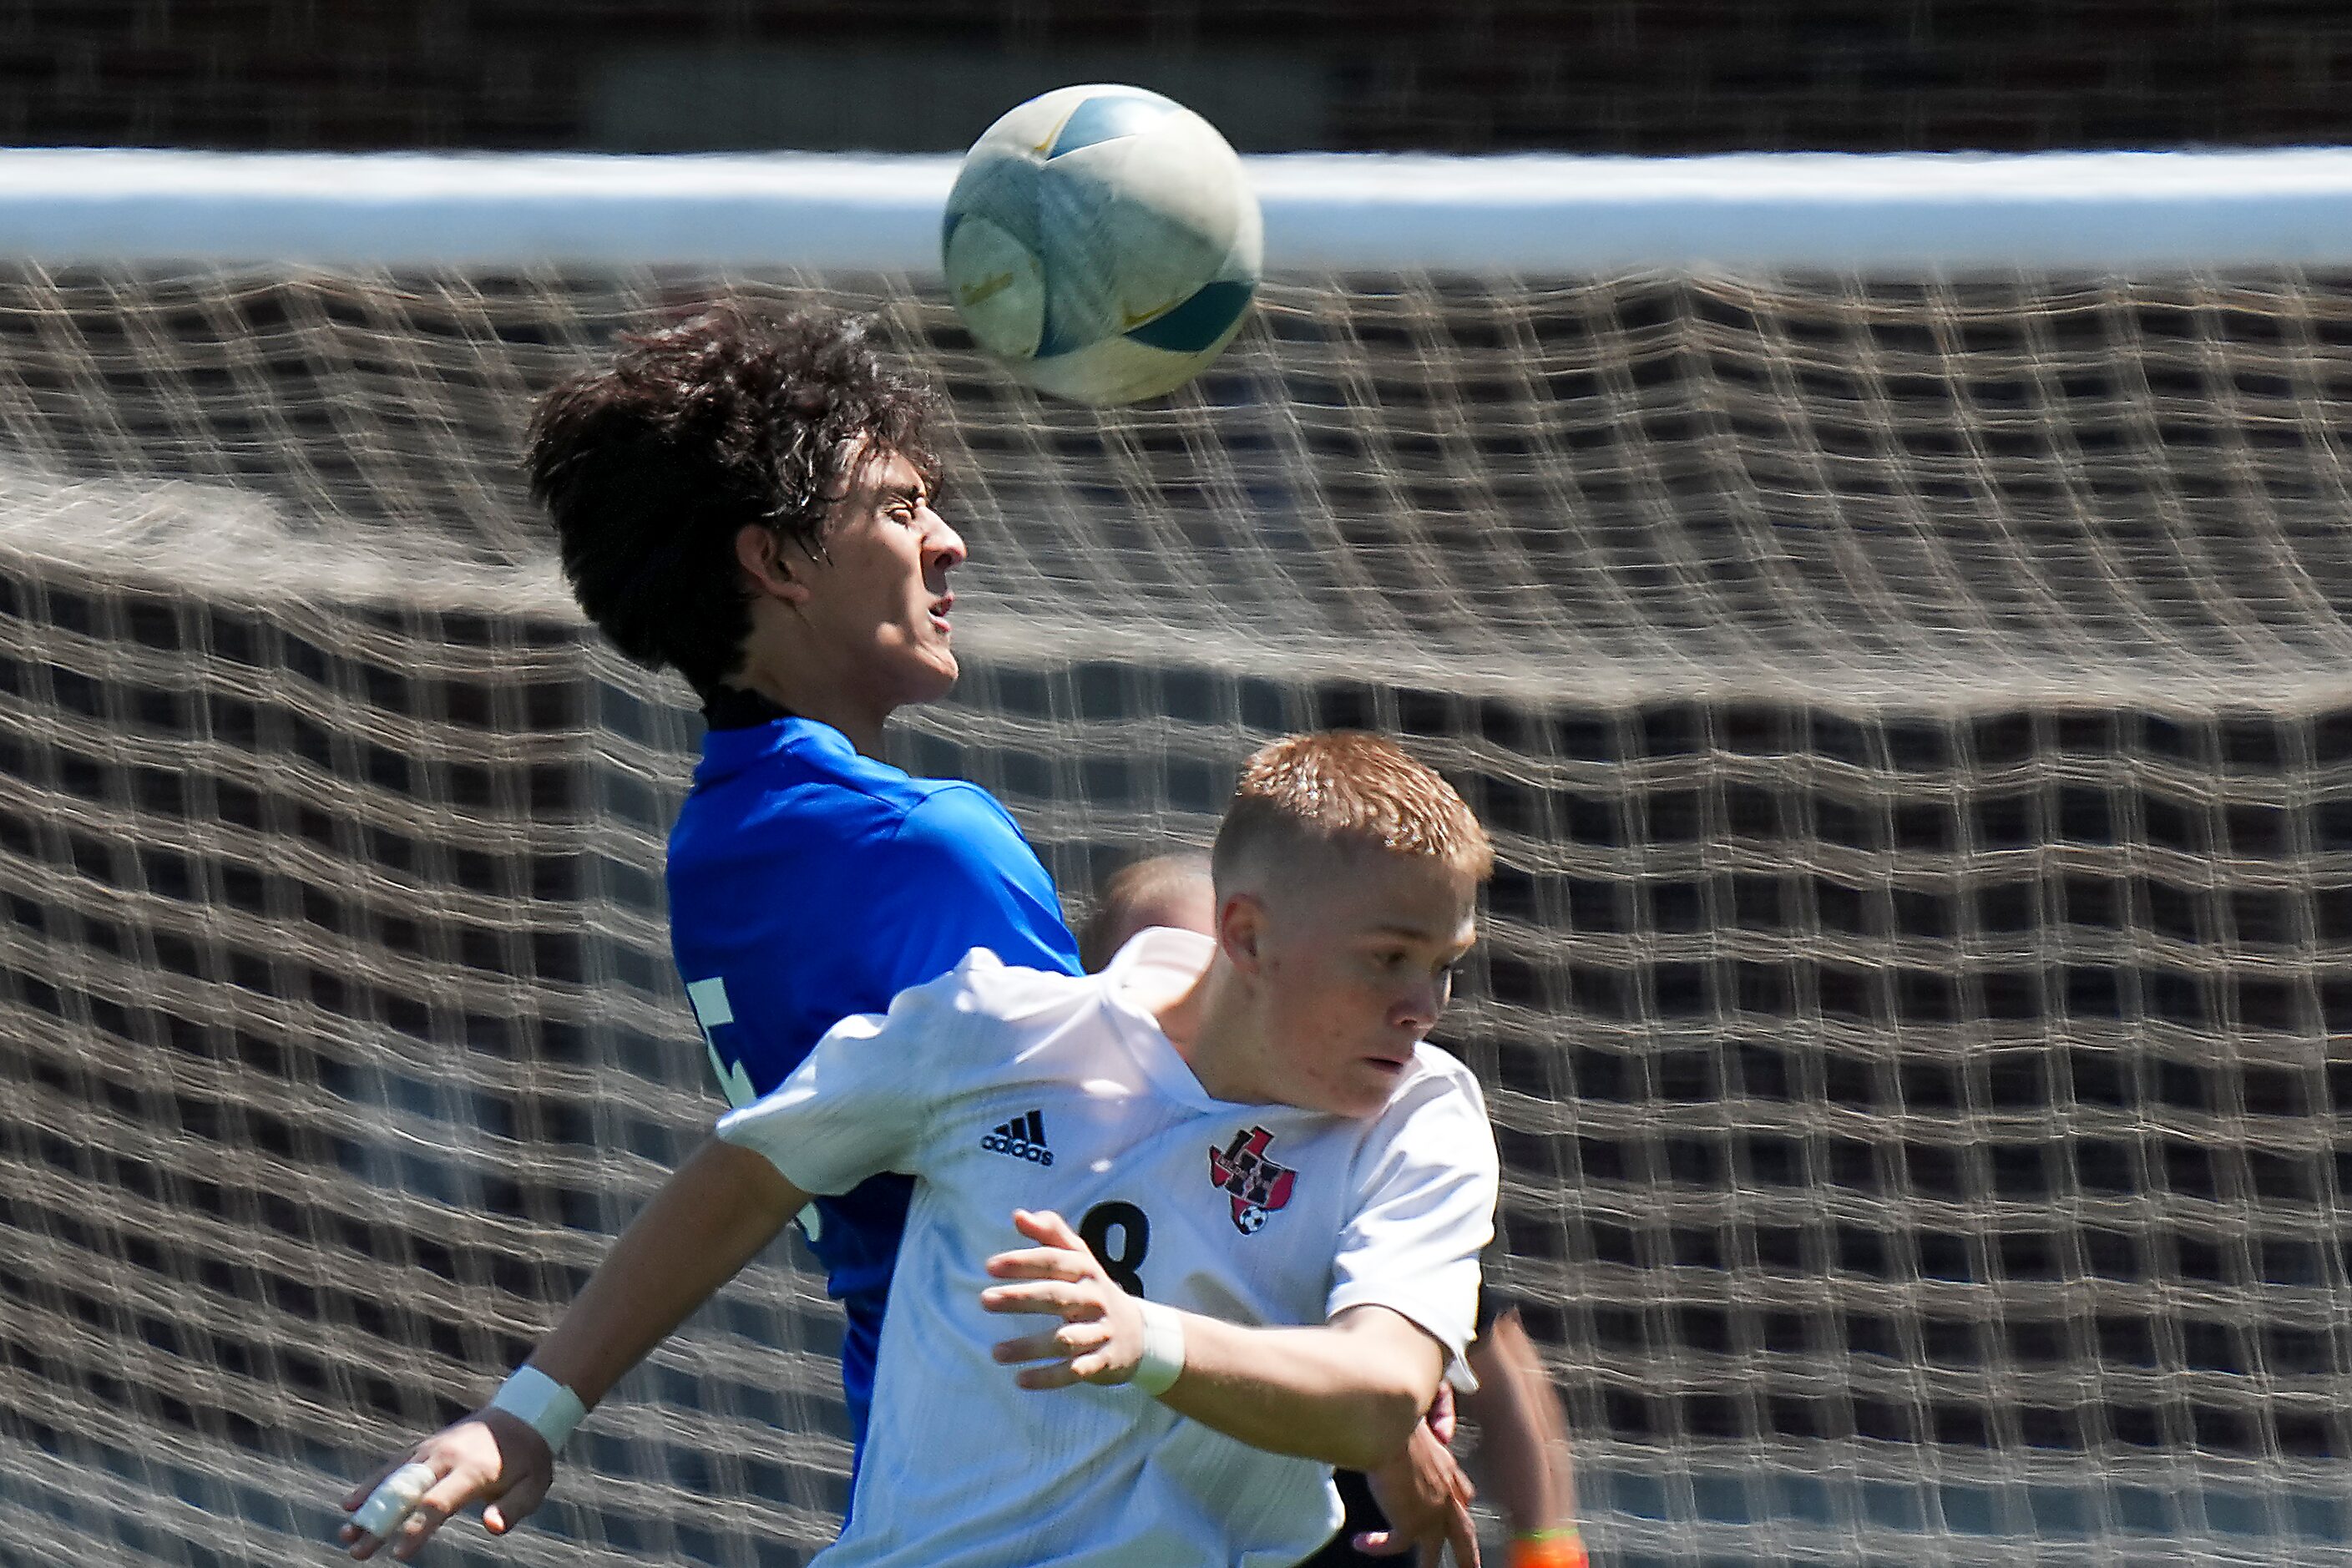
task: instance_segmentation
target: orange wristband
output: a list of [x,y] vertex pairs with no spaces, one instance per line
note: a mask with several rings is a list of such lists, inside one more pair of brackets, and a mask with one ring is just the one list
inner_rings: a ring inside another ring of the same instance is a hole
[[1534,1532],[1514,1538],[1510,1543],[1509,1568],[1588,1568],[1589,1560],[1577,1530],[1569,1528]]

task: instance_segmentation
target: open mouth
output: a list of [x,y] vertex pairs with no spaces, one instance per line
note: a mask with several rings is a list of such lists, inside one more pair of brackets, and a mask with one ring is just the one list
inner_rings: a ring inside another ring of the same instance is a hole
[[929,608],[929,617],[940,631],[946,632],[951,629],[949,616],[954,602],[952,595],[948,595],[933,602]]

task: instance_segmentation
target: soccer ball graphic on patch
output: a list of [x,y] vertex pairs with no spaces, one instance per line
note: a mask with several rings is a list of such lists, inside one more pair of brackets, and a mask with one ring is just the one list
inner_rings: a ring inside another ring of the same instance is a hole
[[1164,97],[1129,86],[1093,85],[1058,89],[1021,104],[993,123],[969,150],[949,198],[943,227],[943,272],[955,306],[981,349],[1024,383],[1054,395],[1092,405],[1127,404],[1171,391],[1206,366],[1237,332],[1261,276],[1261,213],[1234,151],[1204,119]]
[[1267,1154],[1272,1134],[1261,1126],[1235,1133],[1229,1146],[1222,1151],[1212,1145],[1209,1152],[1211,1183],[1230,1197],[1233,1224],[1244,1235],[1255,1235],[1264,1226],[1272,1212],[1287,1205],[1297,1173],[1271,1160]]

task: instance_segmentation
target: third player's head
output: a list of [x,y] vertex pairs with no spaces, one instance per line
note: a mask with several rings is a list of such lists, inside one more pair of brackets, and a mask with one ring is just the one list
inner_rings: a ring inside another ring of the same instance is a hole
[[1213,934],[1216,907],[1211,857],[1194,849],[1160,854],[1131,862],[1112,875],[1077,935],[1080,965],[1089,973],[1101,971],[1126,942],[1147,928],[1166,927]]
[[533,492],[553,516],[564,571],[583,608],[625,655],[651,668],[675,668],[701,692],[743,686],[866,742],[895,707],[943,696],[958,672],[947,620],[947,574],[964,559],[964,543],[932,508],[939,470],[926,440],[929,392],[884,363],[857,319],[821,309],[768,318],[729,304],[658,331],[626,337],[613,362],[560,383],[542,399],[532,424],[528,465]]
[[1370,1115],[1386,1103],[1412,1054],[1450,999],[1452,969],[1474,942],[1476,891],[1492,868],[1492,848],[1475,816],[1445,780],[1386,740],[1359,731],[1332,731],[1287,737],[1249,758],[1218,835],[1213,857],[1219,950],[1266,1057],[1273,1099],[1342,1114]]

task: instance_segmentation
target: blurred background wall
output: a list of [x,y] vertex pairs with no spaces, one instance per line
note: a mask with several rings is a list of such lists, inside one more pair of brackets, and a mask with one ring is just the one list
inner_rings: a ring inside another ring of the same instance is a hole
[[1076,79],[1122,79],[1171,92],[1219,123],[1243,150],[1532,150],[1659,155],[1738,150],[2000,150],[2352,141],[2352,6],[2318,0],[1283,0],[1250,5],[1160,0],[839,0],[824,4],[715,0],[20,0],[0,8],[0,142],[347,151],[403,148],[534,150],[961,149],[1004,103]]

